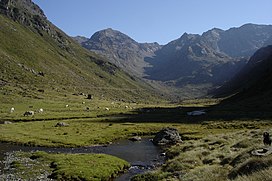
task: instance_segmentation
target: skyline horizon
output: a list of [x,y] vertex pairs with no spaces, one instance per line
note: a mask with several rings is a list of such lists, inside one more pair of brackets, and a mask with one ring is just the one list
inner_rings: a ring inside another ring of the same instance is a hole
[[178,39],[183,35],[187,33],[188,34],[197,35],[201,35],[211,30],[215,29],[224,30],[222,31],[227,31],[234,28],[239,28],[246,25],[250,25],[267,26],[272,26],[272,24],[262,24],[250,23],[246,23],[239,26],[231,27],[230,27],[226,29],[223,29],[216,27],[211,28],[201,33],[195,33],[185,32],[181,33],[181,35],[175,39],[171,40],[165,44],[160,44],[160,43],[156,41],[150,42],[139,42],[129,35],[124,33],[123,32],[118,30],[119,29],[115,29],[110,27],[99,30],[95,32],[90,36],[88,37],[89,36],[80,35],[72,36],[68,35],[71,37],[82,37],[90,39],[94,34],[100,31],[107,30],[107,29],[111,29],[115,31],[118,31],[128,36],[134,40],[139,43],[157,43],[161,45],[165,45],[173,41]]
[[272,15],[269,8],[272,4],[271,0],[264,0],[261,4],[256,0],[249,1],[243,0],[238,2],[234,0],[219,3],[215,0],[210,0],[203,2],[192,1],[186,0],[182,2],[175,0],[169,2],[165,2],[161,0],[152,0],[146,1],[142,0],[131,2],[124,0],[113,1],[97,0],[90,1],[80,0],[77,1],[77,6],[70,1],[60,0],[56,1],[50,0],[45,1],[39,0],[33,0],[44,12],[48,19],[68,35],[73,37],[78,36],[83,36],[89,38],[96,32],[109,28],[119,31],[127,35],[136,41],[141,43],[152,42],[157,42],[162,45],[164,45],[180,37],[184,33],[201,35],[205,32],[214,28],[225,30],[235,27],[239,27],[246,24],[271,25]]

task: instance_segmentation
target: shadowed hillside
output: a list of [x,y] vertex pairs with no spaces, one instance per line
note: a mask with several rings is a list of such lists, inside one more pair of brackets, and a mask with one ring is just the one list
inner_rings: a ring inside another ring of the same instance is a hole
[[[249,114],[254,114],[259,115],[260,118],[264,116],[271,111],[272,101],[271,96],[272,98],[272,46],[268,46],[257,51],[251,58],[247,65],[230,81],[216,91],[217,96],[232,96],[221,103],[220,107],[227,107],[233,110],[241,111],[245,111]],[[269,114],[271,117],[271,113]]]

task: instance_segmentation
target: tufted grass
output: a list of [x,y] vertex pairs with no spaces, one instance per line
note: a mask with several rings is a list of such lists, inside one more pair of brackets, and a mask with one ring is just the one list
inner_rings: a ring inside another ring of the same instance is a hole
[[178,180],[189,181],[193,180],[200,181],[215,181],[219,180],[225,181],[236,180],[234,181],[253,180],[269,180],[271,174],[267,177],[264,175],[268,174],[272,167],[272,154],[265,157],[260,157],[252,155],[250,151],[259,149],[264,147],[262,141],[262,133],[265,131],[271,132],[271,122],[260,122],[248,121],[246,122],[224,122],[208,123],[203,125],[210,129],[220,127],[222,133],[212,133],[195,140],[186,140],[181,144],[169,148],[166,153],[169,159],[166,162],[161,168],[154,172],[148,173],[150,178],[153,177],[160,178],[157,180]]

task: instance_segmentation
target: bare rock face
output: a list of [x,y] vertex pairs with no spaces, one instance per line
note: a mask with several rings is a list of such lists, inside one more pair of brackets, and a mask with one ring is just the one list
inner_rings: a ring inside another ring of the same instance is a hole
[[33,31],[39,33],[42,37],[46,34],[50,36],[58,43],[60,47],[64,49],[68,49],[69,40],[63,34],[63,32],[56,27],[49,21],[48,20],[43,11],[39,6],[32,2],[32,0],[0,0],[0,14],[2,14],[23,25],[28,27]]
[[162,129],[160,132],[159,131],[156,135],[153,140],[153,143],[156,145],[173,145],[179,143],[183,142],[182,141],[177,129],[173,128],[166,128]]
[[[144,67],[148,67],[148,63],[145,60],[146,57],[150,57],[155,56],[155,52],[162,47],[157,43],[139,43],[134,40],[125,34],[113,29],[110,28],[96,32],[90,39],[82,41],[81,45],[89,50],[90,50],[108,58],[110,62],[121,68],[127,72],[134,75],[143,76],[144,72]],[[79,43],[83,39],[76,38]]]

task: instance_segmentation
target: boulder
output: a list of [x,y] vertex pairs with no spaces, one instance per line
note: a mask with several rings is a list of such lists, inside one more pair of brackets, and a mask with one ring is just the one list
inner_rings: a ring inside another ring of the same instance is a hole
[[183,142],[182,141],[177,129],[173,128],[166,128],[162,129],[160,132],[159,131],[156,135],[153,139],[154,140],[152,140],[155,145],[173,145],[179,143]]

